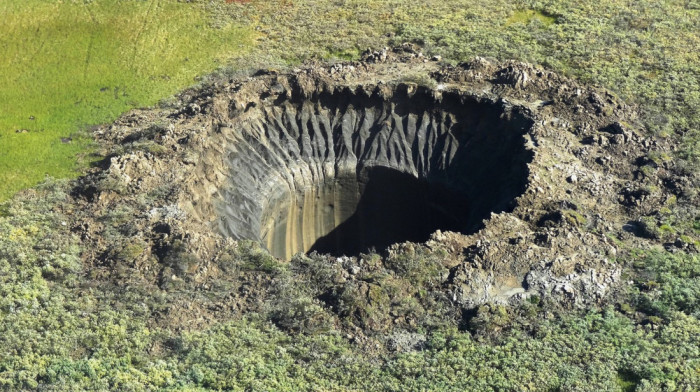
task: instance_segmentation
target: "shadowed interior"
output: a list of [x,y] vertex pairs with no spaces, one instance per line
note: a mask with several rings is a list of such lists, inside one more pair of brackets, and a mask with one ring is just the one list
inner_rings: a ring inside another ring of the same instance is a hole
[[[372,248],[381,249],[394,243],[408,241],[423,242],[436,230],[462,231],[468,214],[467,195],[437,183],[431,183],[394,169],[383,167],[371,167],[355,182],[353,192],[360,196],[352,206],[345,206],[345,210],[352,211],[351,215],[329,233],[315,241],[310,250],[322,253],[354,255]],[[329,205],[328,213],[333,213],[334,205]]]
[[406,241],[423,242],[437,229],[467,233],[474,232],[491,213],[512,209],[515,200],[525,189],[532,151],[526,149],[523,136],[533,124],[522,108],[457,92],[436,93],[430,89],[401,85],[388,96],[384,93],[360,94],[348,90],[302,98],[299,94],[273,104],[249,109],[256,112],[239,123],[229,151],[230,183],[223,191],[220,209],[220,231],[235,238],[255,239],[262,242],[275,257],[290,258],[294,253],[314,251],[336,255],[354,255],[372,249],[381,250],[394,243]]

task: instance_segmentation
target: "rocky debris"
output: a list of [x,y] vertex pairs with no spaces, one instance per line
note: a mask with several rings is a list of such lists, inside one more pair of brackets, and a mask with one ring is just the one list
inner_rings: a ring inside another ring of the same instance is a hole
[[387,338],[386,339],[386,348],[391,352],[408,352],[418,350],[426,343],[427,337],[423,334],[413,333],[406,331],[396,331]]
[[374,50],[369,49],[362,53],[361,57],[363,62],[374,63],[379,63],[386,62],[388,58],[389,48],[387,47],[381,50],[377,51],[372,51]]
[[496,81],[499,83],[505,83],[517,88],[523,88],[529,83],[531,79],[529,69],[530,67],[527,65],[520,64],[521,66],[517,67],[513,65],[507,67],[497,72],[496,77]]
[[[440,257],[444,265],[430,290],[435,296],[444,297],[454,309],[467,309],[486,303],[514,303],[534,295],[556,299],[571,307],[600,303],[620,281],[620,268],[611,261],[623,251],[607,238],[629,236],[630,222],[692,186],[661,164],[655,177],[639,175],[638,159],[668,147],[640,135],[644,133],[634,110],[608,93],[527,64],[479,58],[453,67],[428,60],[415,48],[408,46],[365,52],[362,61],[300,67],[288,73],[262,72],[247,78],[221,82],[184,92],[175,108],[134,110],[94,133],[108,157],[89,175],[77,181],[74,193],[80,212],[70,224],[85,242],[87,263],[117,279],[140,280],[167,288],[185,284],[206,289],[216,278],[231,273],[223,255],[239,243],[238,238],[261,239],[262,222],[278,219],[286,208],[271,208],[265,217],[263,204],[273,202],[279,189],[309,191],[326,179],[335,182],[338,172],[365,167],[387,167],[415,178],[444,176],[469,195],[472,229],[466,230],[442,229],[421,245],[394,245],[379,253],[395,260],[417,248]],[[274,274],[242,274],[234,292],[220,305],[230,311],[256,311],[275,279]],[[370,293],[374,283],[362,280],[377,266],[348,256],[334,284]],[[118,235],[124,243],[139,240],[138,262],[123,276],[102,267],[116,264],[108,239]],[[506,171],[500,147],[523,156],[513,161],[524,170]],[[398,338],[384,343],[399,351],[419,343],[420,338]],[[428,75],[425,85],[405,82],[410,75]],[[314,196],[300,202],[315,205],[307,211],[325,211]],[[115,221],[113,211],[127,211],[128,222]],[[410,318],[396,317],[398,327],[408,327]],[[469,177],[449,171],[468,168]]]

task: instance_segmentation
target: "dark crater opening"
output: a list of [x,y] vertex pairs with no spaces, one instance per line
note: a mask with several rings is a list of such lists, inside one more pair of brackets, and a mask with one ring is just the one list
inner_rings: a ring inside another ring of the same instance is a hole
[[464,231],[468,223],[467,194],[438,183],[434,183],[391,168],[383,167],[371,167],[359,178],[358,187],[360,198],[352,215],[326,235],[318,239],[309,250],[336,255],[354,255],[372,248],[379,249],[385,248],[394,243],[407,241],[424,242],[435,230]]
[[526,148],[523,136],[533,124],[526,109],[456,91],[440,92],[408,85],[401,85],[389,93],[378,87],[339,90],[303,98],[296,92],[292,98],[250,108],[235,126],[228,156],[231,183],[222,192],[222,202],[219,209],[221,231],[235,238],[260,240],[276,257],[287,258],[297,252],[315,251],[337,255],[353,255],[372,249],[381,250],[394,243],[406,241],[423,242],[437,229],[467,233],[475,232],[491,213],[512,209],[516,199],[525,189],[532,152]]

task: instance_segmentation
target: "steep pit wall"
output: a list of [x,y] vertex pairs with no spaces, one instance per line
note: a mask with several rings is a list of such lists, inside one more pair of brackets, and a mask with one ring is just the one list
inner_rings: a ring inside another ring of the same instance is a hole
[[277,257],[288,259],[297,252],[317,251],[337,255],[354,255],[372,248],[380,250],[394,243],[407,241],[424,242],[437,230],[472,233],[490,213],[507,210],[524,190],[532,153],[526,149],[523,135],[533,124],[526,114],[501,101],[497,102],[458,92],[442,92],[406,83],[387,91],[377,86],[364,86],[356,91],[349,89],[320,93],[309,97],[293,96],[249,109],[243,119],[227,132],[233,135],[227,157],[230,182],[223,192],[218,210],[220,232],[237,239],[254,239],[260,241]]

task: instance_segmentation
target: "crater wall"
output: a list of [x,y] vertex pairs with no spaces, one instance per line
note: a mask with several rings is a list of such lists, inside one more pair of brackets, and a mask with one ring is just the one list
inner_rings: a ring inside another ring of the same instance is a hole
[[[622,282],[618,260],[626,251],[613,238],[646,242],[632,218],[649,215],[685,192],[690,183],[656,167],[664,176],[650,177],[651,156],[672,151],[645,136],[635,110],[606,91],[582,84],[528,64],[513,62],[497,63],[480,57],[454,67],[428,60],[404,47],[366,55],[362,61],[307,66],[282,72],[262,70],[248,77],[220,81],[181,93],[176,104],[163,108],[134,110],[95,132],[108,157],[77,183],[73,195],[80,202],[72,229],[86,242],[86,261],[118,278],[141,279],[167,287],[193,283],[205,290],[216,279],[268,268],[259,264],[262,254],[243,255],[249,240],[259,241],[277,257],[289,261],[291,268],[304,268],[306,257],[289,257],[296,252],[318,251],[329,268],[340,268],[334,278],[340,286],[367,290],[378,267],[399,271],[403,262],[435,261],[429,298],[440,298],[454,312],[487,303],[517,302],[536,294],[583,307],[598,303]],[[238,303],[255,310],[266,293],[241,289]],[[135,247],[144,251],[127,264],[120,258],[123,250]],[[276,282],[274,272],[255,277],[259,285]],[[106,225],[125,210],[131,215],[117,226]],[[104,242],[119,230],[121,242]],[[358,255],[374,247],[378,254]]]
[[457,92],[444,92],[402,83],[387,92],[378,86],[365,86],[355,91],[348,89],[317,94],[310,97],[294,96],[249,108],[241,121],[224,131],[234,135],[228,147],[227,159],[230,181],[223,192],[218,210],[220,232],[237,239],[254,239],[262,242],[275,256],[289,259],[294,253],[314,250],[337,255],[353,255],[372,248],[384,248],[396,242],[426,240],[437,229],[466,233],[473,232],[490,213],[507,210],[524,190],[532,153],[526,149],[523,135],[533,124],[524,112],[508,104]]

